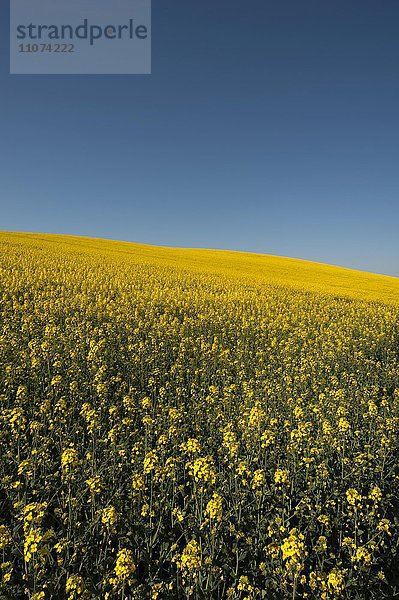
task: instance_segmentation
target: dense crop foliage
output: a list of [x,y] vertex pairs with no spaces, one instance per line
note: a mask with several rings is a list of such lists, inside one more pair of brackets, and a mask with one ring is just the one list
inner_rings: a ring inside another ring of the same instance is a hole
[[399,586],[399,323],[399,281],[328,269],[331,286],[324,282],[317,267],[293,261],[285,266],[296,272],[295,288],[277,284],[275,272],[268,282],[267,259],[229,254],[234,269],[221,268],[215,253],[197,255],[163,251],[97,241],[0,234],[0,521],[1,599],[180,599],[372,599],[394,598]]

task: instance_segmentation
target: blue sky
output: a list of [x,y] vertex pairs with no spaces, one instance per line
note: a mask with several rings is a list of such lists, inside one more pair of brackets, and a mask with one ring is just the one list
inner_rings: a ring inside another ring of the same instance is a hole
[[153,74],[148,76],[9,76],[8,3],[0,3],[0,229],[77,234],[175,246],[226,248],[297,257],[399,276],[399,108],[399,3],[395,0],[333,0],[253,0],[241,1],[190,0],[152,1]]

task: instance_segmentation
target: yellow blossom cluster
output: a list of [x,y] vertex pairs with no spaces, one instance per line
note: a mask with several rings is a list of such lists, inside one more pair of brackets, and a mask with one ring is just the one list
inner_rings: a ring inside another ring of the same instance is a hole
[[215,492],[212,497],[212,498],[207,504],[206,508],[205,513],[211,521],[219,521],[222,519],[223,509],[223,499],[219,494]]
[[66,586],[65,590],[67,595],[67,600],[75,600],[83,595],[85,591],[85,586],[84,579],[79,575],[72,575],[68,577],[66,582]]
[[133,554],[131,550],[126,549],[122,549],[118,552],[116,561],[115,572],[116,576],[120,579],[126,579],[134,573],[136,569],[133,558]]
[[184,574],[189,574],[196,571],[200,569],[202,565],[202,554],[200,546],[196,540],[191,540],[186,546],[181,554],[180,559],[178,563],[181,569]]
[[299,573],[303,568],[303,562],[306,555],[306,550],[304,542],[304,536],[294,528],[289,532],[289,536],[284,539],[281,545],[281,551],[283,560],[288,571]]

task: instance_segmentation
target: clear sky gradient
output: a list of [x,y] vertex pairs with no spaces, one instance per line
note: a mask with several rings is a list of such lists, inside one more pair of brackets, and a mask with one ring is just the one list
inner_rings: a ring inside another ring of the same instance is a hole
[[153,0],[152,23],[153,51],[153,74],[149,76],[9,76],[9,18],[7,1],[0,1],[0,229],[86,235],[163,245],[236,249],[296,257],[399,276],[399,2],[395,0],[242,0]]

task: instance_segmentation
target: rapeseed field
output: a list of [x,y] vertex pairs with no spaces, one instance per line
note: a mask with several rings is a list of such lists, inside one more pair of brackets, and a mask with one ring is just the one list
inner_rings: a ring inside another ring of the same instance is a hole
[[368,274],[291,259],[230,252],[173,249],[66,236],[0,233],[0,598],[40,600],[115,599],[178,599],[277,600],[392,599],[399,595],[399,279]]

